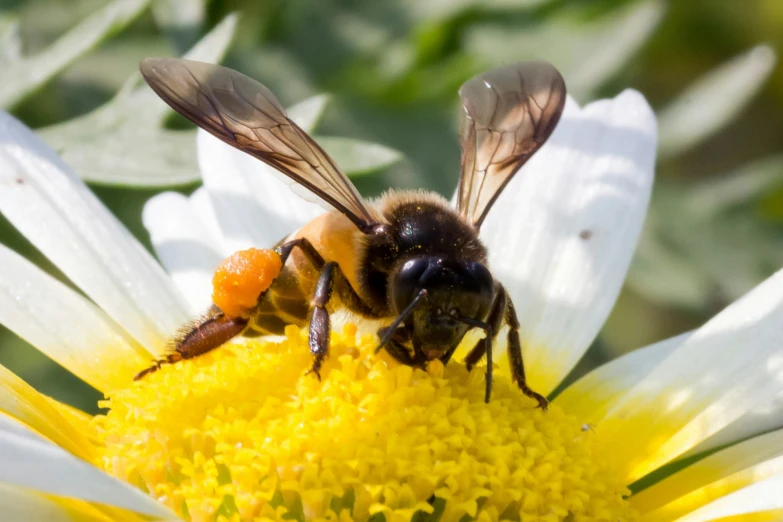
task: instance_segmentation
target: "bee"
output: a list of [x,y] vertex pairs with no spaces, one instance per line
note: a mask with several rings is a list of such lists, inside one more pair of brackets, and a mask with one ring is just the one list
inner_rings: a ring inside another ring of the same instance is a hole
[[[548,400],[527,386],[516,312],[506,289],[492,276],[487,263],[487,250],[479,238],[479,229],[496,199],[520,167],[545,143],[561,117],[566,97],[565,81],[552,65],[542,62],[519,63],[490,70],[467,81],[459,90],[462,106],[460,126],[461,168],[455,208],[440,195],[421,191],[391,191],[374,201],[366,201],[323,149],[291,119],[269,89],[241,73],[220,66],[173,58],[155,58],[142,61],[140,71],[151,88],[177,112],[215,137],[269,165],[319,197],[333,208],[282,240],[274,248],[277,260],[269,270],[260,262],[265,282],[250,292],[242,307],[231,301],[221,306],[213,306],[207,315],[186,328],[176,340],[170,354],[136,376],[140,378],[165,364],[202,355],[240,334],[281,334],[286,324],[309,325],[309,347],[314,358],[310,372],[320,379],[320,370],[329,350],[330,313],[341,307],[366,318],[382,320],[378,345],[400,363],[420,368],[436,358],[446,365],[467,332],[475,327],[486,332],[464,359],[468,370],[487,357],[485,399],[488,403],[492,387],[492,345],[505,325],[512,376],[523,393],[546,409]],[[242,257],[256,255],[245,251],[234,264],[259,268]]]

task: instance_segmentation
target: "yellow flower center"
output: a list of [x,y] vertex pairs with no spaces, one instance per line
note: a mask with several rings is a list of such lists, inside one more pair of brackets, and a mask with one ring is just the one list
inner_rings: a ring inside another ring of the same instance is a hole
[[188,519],[197,521],[274,519],[279,520],[430,520],[453,521],[474,518],[482,520],[633,520],[638,518],[624,498],[629,492],[607,464],[594,432],[554,405],[545,413],[503,376],[495,379],[491,403],[485,405],[483,368],[470,373],[455,361],[445,369],[437,362],[426,372],[395,363],[386,354],[374,355],[375,336],[357,337],[355,326],[349,325],[342,334],[332,334],[331,355],[321,372],[322,381],[304,372],[312,363],[305,332],[290,326],[283,341],[253,340],[231,344],[202,357],[168,366],[127,388],[114,391],[103,405],[111,410],[93,423],[102,445],[102,464],[108,472],[140,487]]

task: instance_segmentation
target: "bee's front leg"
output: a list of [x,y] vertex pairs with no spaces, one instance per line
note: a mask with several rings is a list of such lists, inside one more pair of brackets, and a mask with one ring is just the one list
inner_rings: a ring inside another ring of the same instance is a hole
[[[532,390],[527,384],[525,377],[525,365],[522,359],[522,345],[519,341],[519,319],[517,319],[517,312],[514,308],[514,303],[511,302],[511,298],[506,295],[506,324],[508,324],[508,358],[511,365],[511,376],[516,382],[522,392],[529,397],[538,401],[538,407],[546,411],[549,407],[549,401],[541,394]],[[505,287],[502,293],[506,293]]]
[[519,331],[520,325],[511,299],[507,297],[506,316],[506,321],[509,326],[508,339],[508,349],[512,375],[518,386],[525,395],[538,401],[538,406],[544,410],[548,409],[549,402],[545,397],[531,389],[527,384],[525,374],[521,345],[519,337]]
[[534,391],[527,385],[519,335],[519,324],[513,304],[506,290],[502,286],[498,285],[495,298],[487,322],[488,328],[484,328],[486,332],[486,337],[477,343],[475,347],[470,351],[465,360],[469,372],[485,355],[488,357],[486,399],[488,403],[491,390],[491,382],[492,376],[491,367],[492,363],[491,354],[493,337],[500,331],[504,320],[509,327],[508,338],[508,351],[512,377],[520,389],[525,395],[538,401],[538,406],[546,411],[549,403],[542,395]]
[[485,338],[478,341],[465,358],[466,369],[470,372],[479,361],[486,356],[487,360],[485,397],[485,402],[489,402],[491,394],[493,374],[493,355],[492,350],[495,337],[502,327],[508,301],[506,292],[500,285],[496,285],[496,294],[486,322],[475,321],[474,326],[481,328],[485,331]]
[[[411,354],[409,349],[404,345],[411,341],[407,328],[397,327],[391,335],[388,342],[384,345],[384,349],[399,363],[409,366],[417,366],[419,361]],[[377,334],[379,338],[384,339],[389,333],[391,327],[383,327],[378,330]]]

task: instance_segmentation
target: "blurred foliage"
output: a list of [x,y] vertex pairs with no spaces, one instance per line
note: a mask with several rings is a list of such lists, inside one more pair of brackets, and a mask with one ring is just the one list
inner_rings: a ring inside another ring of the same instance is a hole
[[[459,156],[456,134],[456,90],[467,77],[501,62],[535,58],[551,60],[563,73],[572,95],[582,103],[632,87],[644,92],[660,116],[661,144],[656,186],[647,223],[625,290],[600,337],[577,372],[636,347],[695,326],[783,265],[783,70],[776,58],[783,50],[783,4],[777,0],[742,2],[635,0],[566,1],[562,0],[395,0],[370,2],[355,0],[117,0],[0,0],[0,63],[4,71],[0,104],[44,135],[87,180],[100,183],[96,193],[141,240],[148,244],[140,219],[142,204],[159,189],[138,186],[171,184],[190,192],[196,182],[191,131],[138,86],[137,64],[143,57],[185,54],[206,35],[218,42],[195,52],[216,60],[227,46],[224,63],[266,83],[286,106],[323,91],[332,94],[318,130],[341,162],[354,161],[355,183],[365,195],[375,195],[388,187],[426,187],[450,196],[456,182]],[[94,409],[95,394],[9,333],[0,330],[0,361],[38,388],[86,409]],[[53,273],[58,273],[5,222],[0,220],[0,239]],[[367,164],[377,154],[372,143],[383,144],[386,162]],[[123,168],[105,169],[114,160]],[[399,164],[396,150],[406,155]]]

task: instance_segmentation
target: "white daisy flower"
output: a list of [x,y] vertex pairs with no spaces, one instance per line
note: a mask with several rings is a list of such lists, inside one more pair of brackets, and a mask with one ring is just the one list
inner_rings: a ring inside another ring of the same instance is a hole
[[[0,322],[105,395],[110,413],[93,418],[38,393],[8,371],[0,368],[0,508],[8,520],[142,520],[147,518],[205,520],[303,519],[362,520],[383,516],[388,520],[431,519],[530,520],[769,520],[783,517],[783,439],[780,410],[783,393],[783,271],[776,274],[699,329],[641,349],[596,369],[556,397],[548,413],[535,408],[504,375],[496,378],[492,402],[484,405],[482,372],[469,373],[456,361],[428,374],[374,355],[375,336],[358,334],[353,324],[333,334],[332,352],[320,382],[303,374],[310,361],[305,334],[290,326],[283,340],[254,339],[232,343],[199,358],[171,365],[135,384],[131,377],[165,352],[166,340],[183,322],[209,305],[212,272],[223,256],[250,246],[267,247],[323,211],[318,206],[297,198],[261,164],[201,132],[197,140],[204,185],[190,197],[168,192],[150,200],[142,216],[164,270],[44,142],[11,115],[0,113],[0,211],[85,294],[74,291],[0,245]],[[507,286],[518,310],[529,382],[538,392],[551,393],[579,360],[600,329],[621,288],[647,208],[654,172],[657,123],[642,95],[627,90],[615,98],[579,107],[571,99],[553,136],[506,188],[482,228],[494,275]],[[312,104],[292,111],[305,128],[312,119]]]

